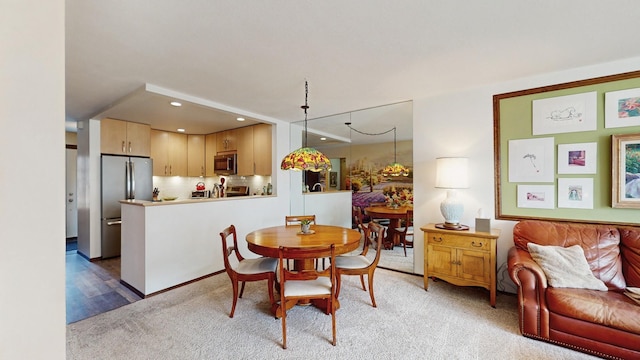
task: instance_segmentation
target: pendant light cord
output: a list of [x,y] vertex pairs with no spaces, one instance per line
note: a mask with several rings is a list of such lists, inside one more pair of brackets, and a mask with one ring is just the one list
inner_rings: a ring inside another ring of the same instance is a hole
[[[364,135],[373,136],[377,136],[386,134],[392,131],[394,132],[394,162],[397,162],[396,143],[396,127],[394,127],[386,131],[378,133],[369,133],[361,131],[358,130],[352,127],[350,121],[349,123],[345,123],[350,129],[356,132]],[[305,112],[306,114],[306,109]]]
[[304,109],[305,118],[304,121],[304,129],[305,133],[304,144],[305,149],[307,146],[307,109],[309,108],[308,103],[308,83],[305,79],[305,104],[300,108]]

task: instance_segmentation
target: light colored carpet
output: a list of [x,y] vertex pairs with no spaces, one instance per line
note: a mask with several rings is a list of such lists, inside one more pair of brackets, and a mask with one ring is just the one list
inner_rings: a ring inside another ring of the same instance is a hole
[[[407,256],[405,257],[402,245],[396,246],[391,250],[382,250],[381,256],[378,265],[379,267],[383,267],[387,269],[397,270],[403,272],[410,273],[414,273],[414,257],[413,248],[406,248]],[[368,257],[372,256],[375,257],[375,253],[374,249],[369,249]]]
[[341,307],[337,312],[337,346],[331,346],[331,318],[313,307],[296,306],[288,312],[288,350],[281,349],[281,321],[270,314],[265,282],[247,283],[243,299],[239,299],[234,319],[229,318],[232,292],[229,278],[223,273],[67,326],[67,359],[372,359],[584,359],[592,357],[551,344],[525,338],[519,334],[515,299],[513,295],[497,294],[497,309],[488,305],[488,291],[479,288],[457,287],[441,281],[431,282],[428,291],[424,291],[422,277],[377,268],[375,278],[376,309],[371,306],[368,293],[359,288],[359,278],[352,276],[344,277],[340,299]]

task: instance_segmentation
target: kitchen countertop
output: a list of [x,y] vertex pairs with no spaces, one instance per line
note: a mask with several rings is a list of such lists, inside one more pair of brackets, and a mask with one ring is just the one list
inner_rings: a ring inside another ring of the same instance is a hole
[[168,205],[187,204],[208,202],[227,201],[244,200],[262,198],[268,198],[275,197],[275,195],[250,195],[248,196],[227,197],[219,198],[194,198],[196,199],[187,198],[183,199],[179,198],[175,200],[150,201],[144,200],[120,200],[120,204],[124,204],[140,206],[163,206]]

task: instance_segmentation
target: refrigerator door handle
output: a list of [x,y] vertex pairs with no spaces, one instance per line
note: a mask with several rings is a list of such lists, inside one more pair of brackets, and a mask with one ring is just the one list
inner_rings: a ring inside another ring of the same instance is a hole
[[126,161],[125,164],[125,199],[130,199],[131,197],[131,182],[130,178],[131,176],[130,165],[130,161]]
[[129,199],[135,199],[135,165],[133,161],[131,161],[129,162],[130,166],[130,195]]
[[116,225],[120,225],[122,224],[122,220],[118,220],[116,221],[111,221],[107,222],[108,227],[109,226]]

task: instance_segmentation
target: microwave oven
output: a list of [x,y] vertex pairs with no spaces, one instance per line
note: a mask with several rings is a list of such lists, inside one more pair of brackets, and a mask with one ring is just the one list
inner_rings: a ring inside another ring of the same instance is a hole
[[221,155],[216,155],[214,158],[214,173],[218,175],[235,175],[237,172],[237,154],[233,154]]

